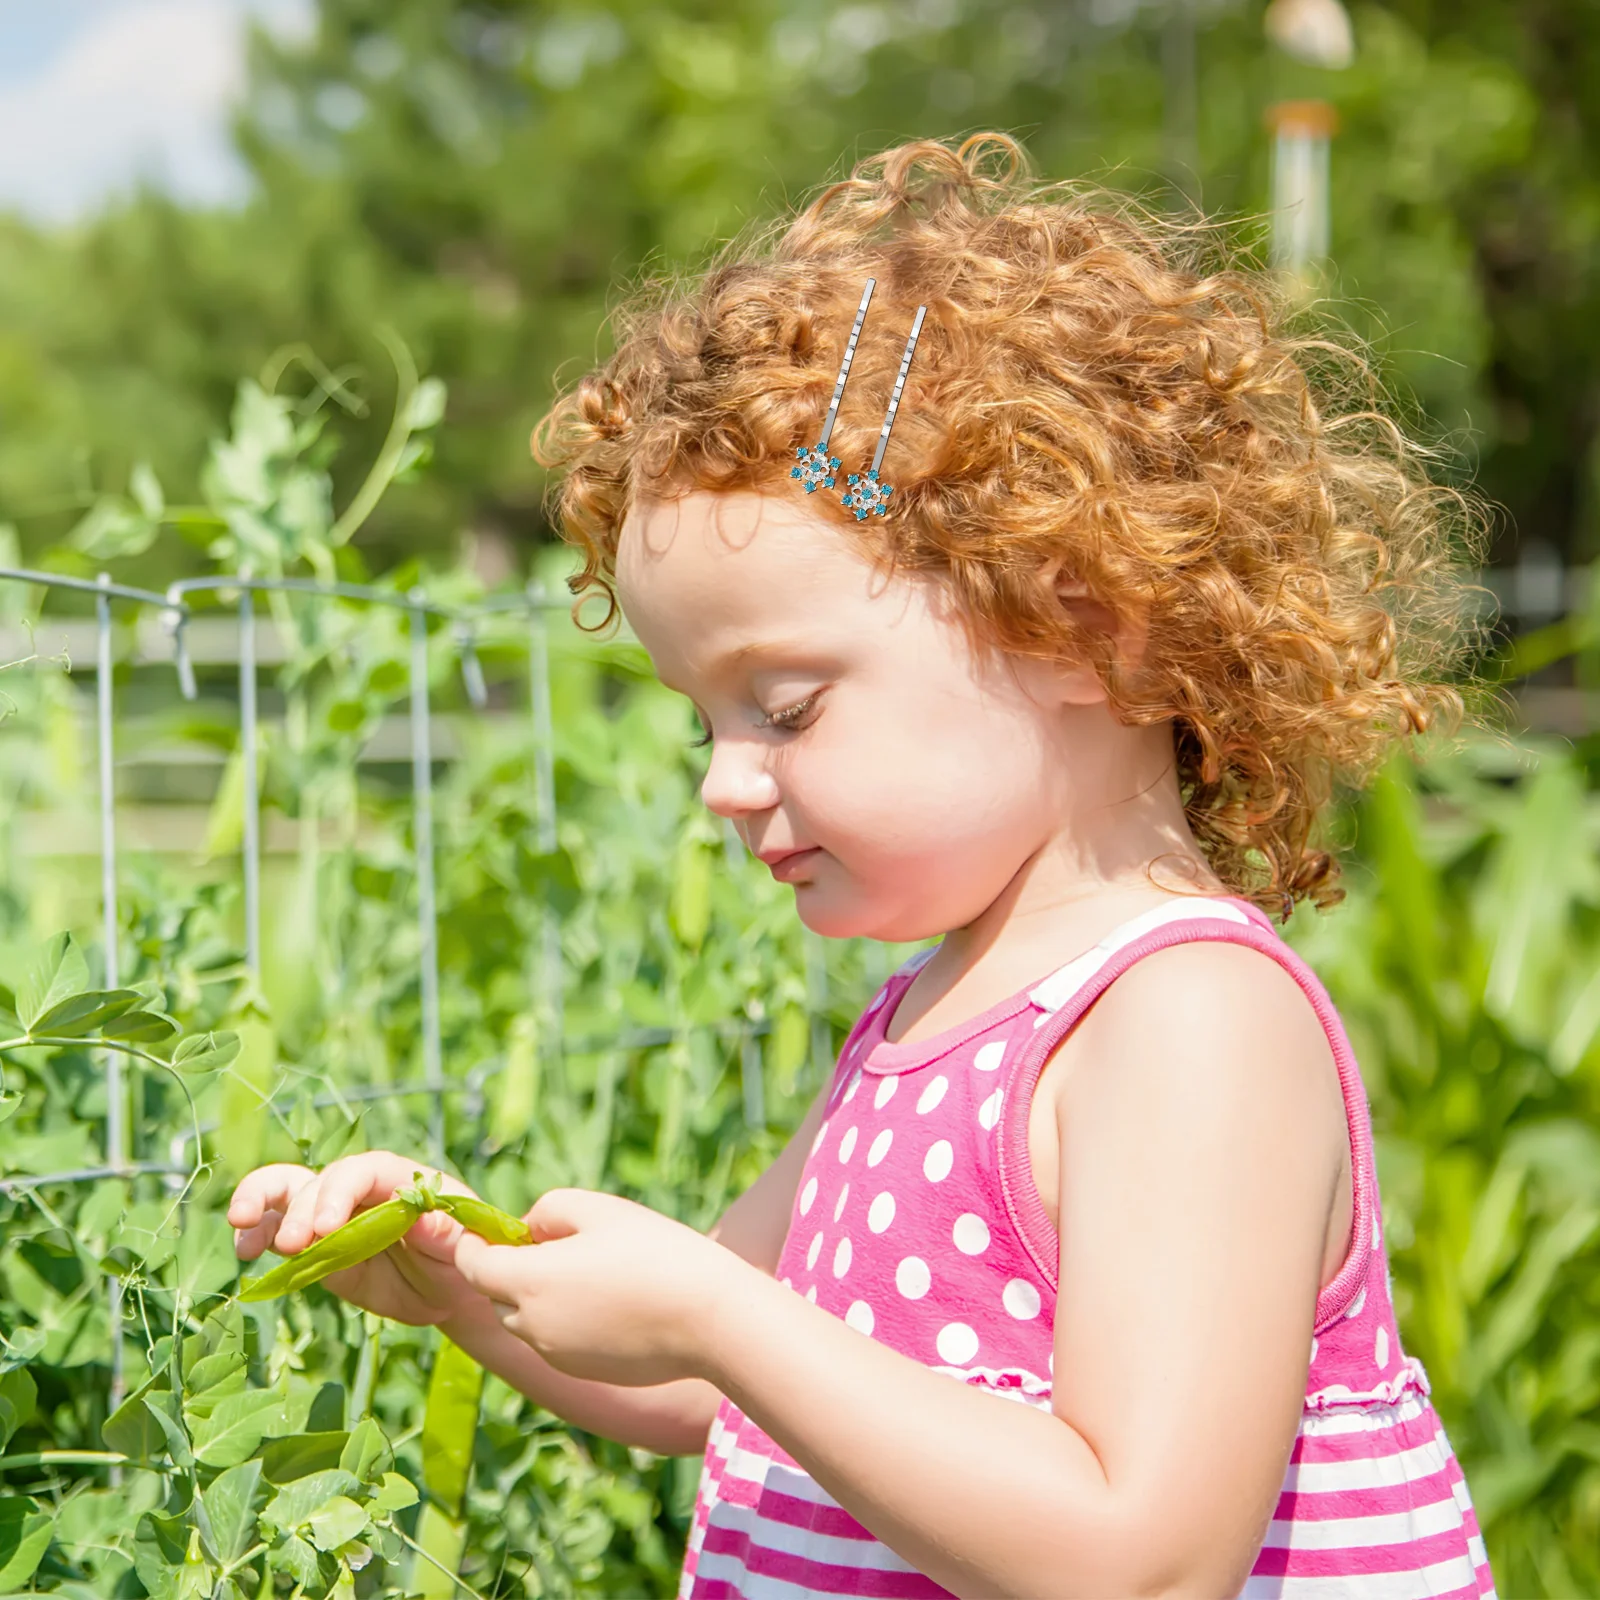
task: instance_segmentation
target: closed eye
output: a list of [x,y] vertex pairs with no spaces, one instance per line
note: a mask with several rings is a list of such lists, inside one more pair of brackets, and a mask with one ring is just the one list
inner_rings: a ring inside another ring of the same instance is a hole
[[815,708],[823,692],[820,688],[801,701],[790,706],[767,714],[758,721],[757,727],[775,727],[788,731],[796,731],[809,724],[810,714]]

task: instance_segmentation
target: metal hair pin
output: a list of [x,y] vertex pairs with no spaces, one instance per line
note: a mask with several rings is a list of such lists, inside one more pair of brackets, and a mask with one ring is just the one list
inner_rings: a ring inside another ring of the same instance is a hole
[[875,279],[869,277],[866,282],[845,350],[822,431],[817,444],[813,448],[796,447],[798,464],[791,469],[791,477],[801,482],[809,495],[819,487],[833,488],[835,484],[833,473],[840,465],[839,459],[828,455],[828,446],[867,311],[875,286]]
[[853,512],[858,522],[870,515],[884,516],[894,488],[880,481],[879,473],[895,419],[905,383],[924,321],[926,306],[919,306],[904,351],[871,464],[864,473],[848,475],[849,488],[842,498],[842,504]]

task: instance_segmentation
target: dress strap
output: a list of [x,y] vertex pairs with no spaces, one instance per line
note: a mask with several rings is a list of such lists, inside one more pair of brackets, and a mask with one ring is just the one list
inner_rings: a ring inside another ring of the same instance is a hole
[[1146,956],[1184,942],[1213,941],[1245,945],[1277,963],[1295,979],[1323,1026],[1337,1069],[1344,1101],[1352,1162],[1353,1221],[1350,1245],[1339,1273],[1318,1295],[1314,1331],[1320,1332],[1347,1308],[1366,1280],[1375,1225],[1376,1185],[1369,1107],[1355,1057],[1333,1003],[1315,974],[1252,906],[1248,918],[1235,914],[1229,901],[1229,916],[1192,906],[1105,954],[1094,970],[1061,987],[1057,1005],[1047,983],[1034,992],[1035,1001],[1046,1009],[1016,1057],[1005,1092],[998,1134],[999,1177],[1006,1210],[1032,1260],[1051,1287],[1058,1288],[1059,1240],[1034,1184],[1028,1142],[1031,1102],[1044,1067],[1084,1014],[1119,977]]

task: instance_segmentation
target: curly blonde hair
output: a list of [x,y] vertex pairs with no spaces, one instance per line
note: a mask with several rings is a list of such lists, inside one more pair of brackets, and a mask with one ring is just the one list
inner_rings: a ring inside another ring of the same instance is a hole
[[[980,134],[958,146],[919,140],[865,161],[784,225],[733,247],[695,280],[642,290],[617,312],[617,352],[557,401],[534,435],[535,456],[554,471],[555,520],[586,558],[573,590],[608,598],[621,524],[635,499],[789,484],[797,447],[814,443],[865,277],[878,284],[830,450],[851,465],[871,451],[915,306],[929,309],[883,473],[896,489],[889,517],[860,524],[828,494],[807,500],[885,564],[942,580],[977,638],[1010,653],[1094,661],[1118,715],[1135,724],[1171,723],[1186,815],[1214,870],[1231,889],[1275,913],[1339,899],[1338,864],[1315,840],[1336,785],[1363,782],[1396,742],[1462,713],[1450,676],[1465,650],[1457,564],[1478,522],[1472,501],[1429,480],[1429,455],[1371,403],[1342,404],[1343,394],[1371,392],[1369,368],[1347,341],[1290,333],[1279,287],[1262,272],[1208,269],[1218,229],[1151,215],[1100,189],[1032,181],[1021,148],[1005,135]],[[1142,660],[1132,666],[1058,599],[1061,580],[1079,581],[1113,618],[1138,617],[1149,630]]]

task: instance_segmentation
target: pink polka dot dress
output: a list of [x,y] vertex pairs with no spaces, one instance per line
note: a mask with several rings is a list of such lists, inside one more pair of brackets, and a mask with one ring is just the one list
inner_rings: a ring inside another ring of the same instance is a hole
[[[1258,911],[1240,900],[1179,899],[1125,923],[1094,948],[1033,986],[962,1025],[915,1044],[889,1044],[885,1028],[923,957],[890,978],[847,1039],[797,1195],[777,1274],[786,1285],[865,1335],[951,1378],[1011,1402],[1051,1408],[1058,1241],[1033,1184],[1027,1157],[1028,1106],[1041,1068],[1087,1007],[1137,959],[1181,941],[1207,939],[1245,944],[1278,961],[1297,981],[1325,1027],[1341,1079],[1351,1143],[1355,1221],[1347,1260],[1318,1297],[1304,1410],[1280,1499],[1241,1597],[1492,1598],[1492,1577],[1465,1481],[1432,1406],[1422,1365],[1402,1352],[1389,1292],[1366,1096],[1345,1034],[1325,990]],[[684,1600],[789,1600],[809,1594],[920,1599],[948,1593],[905,1562],[846,1512],[747,1416],[725,1399],[710,1432],[680,1592]]]

